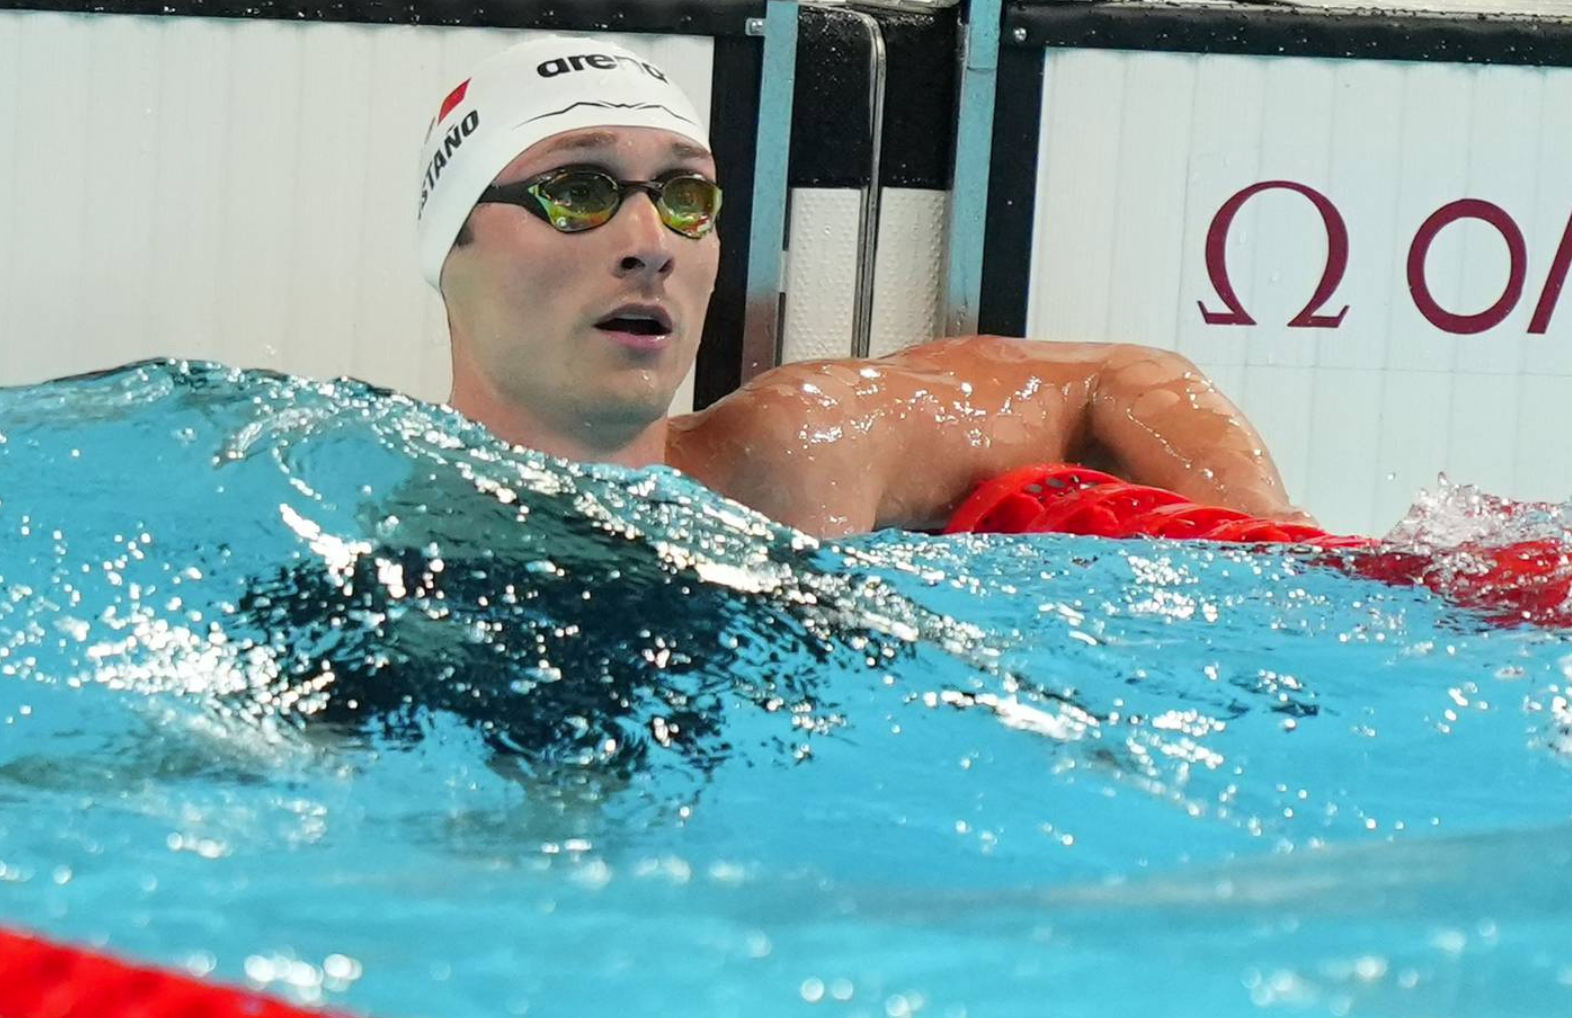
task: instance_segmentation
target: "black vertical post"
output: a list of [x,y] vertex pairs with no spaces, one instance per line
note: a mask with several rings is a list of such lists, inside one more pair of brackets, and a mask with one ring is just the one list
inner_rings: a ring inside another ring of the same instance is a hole
[[978,320],[979,332],[1023,337],[1026,327],[1027,304],[1031,286],[1031,262],[1046,51],[1041,45],[1013,45],[1007,42],[1000,47],[988,202]]
[[725,200],[720,224],[721,255],[716,284],[698,356],[694,390],[694,410],[703,409],[739,387],[745,312],[757,136],[757,117],[763,58],[762,38],[727,36],[714,39],[712,82],[710,139]]

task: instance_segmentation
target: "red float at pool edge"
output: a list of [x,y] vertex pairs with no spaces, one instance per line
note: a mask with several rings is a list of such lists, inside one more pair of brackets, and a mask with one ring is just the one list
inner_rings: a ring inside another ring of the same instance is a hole
[[345,1018],[342,1014],[297,1008],[265,996],[205,982],[186,976],[131,964],[83,949],[56,944],[28,935],[0,930],[0,1018]]
[[1239,511],[1194,503],[1168,490],[1126,483],[1104,472],[1063,464],[1040,464],[1014,470],[979,486],[956,511],[942,533],[1056,533],[1113,538],[1197,539],[1245,543],[1295,543],[1343,553],[1329,562],[1371,579],[1399,585],[1423,585],[1456,604],[1479,611],[1492,621],[1507,624],[1526,621],[1557,626],[1572,626],[1572,610],[1567,603],[1572,586],[1572,549],[1552,539],[1525,541],[1502,547],[1472,546],[1451,550],[1472,559],[1473,569],[1449,568],[1437,557],[1396,550],[1382,550],[1374,538],[1332,535],[1318,528],[1257,518]]

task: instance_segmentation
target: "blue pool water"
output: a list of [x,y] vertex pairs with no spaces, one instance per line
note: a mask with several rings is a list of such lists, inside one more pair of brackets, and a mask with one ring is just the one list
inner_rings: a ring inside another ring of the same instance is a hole
[[[1494,626],[1428,592],[1362,581],[1306,551],[1070,538],[937,538],[891,533],[822,546],[719,499],[671,472],[578,468],[502,446],[449,412],[348,382],[324,384],[195,364],[151,363],[0,395],[0,923],[370,1016],[621,1015],[1536,1015],[1572,1009],[1572,648],[1564,631]],[[1563,529],[1560,511],[1508,524],[1455,488],[1418,506],[1401,534],[1409,543]]]

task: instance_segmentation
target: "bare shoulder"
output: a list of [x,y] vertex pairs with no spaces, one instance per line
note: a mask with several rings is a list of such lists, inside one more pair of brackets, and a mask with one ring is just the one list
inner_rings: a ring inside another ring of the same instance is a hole
[[850,533],[872,527],[872,511],[855,477],[864,451],[846,424],[854,401],[857,369],[841,361],[798,362],[769,371],[703,411],[673,419],[668,434],[668,462],[710,487],[790,525],[818,534]]
[[887,526],[934,527],[978,481],[1024,462],[1062,457],[1072,439],[1092,381],[1111,349],[1103,345],[1046,343],[982,336],[930,341],[872,360],[824,360],[795,363],[771,370],[708,409],[673,421],[668,446],[669,462],[717,490],[794,525],[824,534]]
[[706,466],[718,466],[717,457],[728,460],[742,451],[768,457],[785,451],[782,447],[805,437],[805,427],[846,404],[846,380],[834,361],[795,363],[770,370],[702,411],[671,419],[669,448],[675,459],[694,467],[693,473],[704,473]]

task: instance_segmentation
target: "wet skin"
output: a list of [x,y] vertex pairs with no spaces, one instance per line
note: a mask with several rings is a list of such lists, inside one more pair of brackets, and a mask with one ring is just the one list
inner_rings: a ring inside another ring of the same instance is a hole
[[[927,342],[882,359],[799,362],[770,371],[701,413],[668,419],[664,412],[694,361],[719,258],[719,230],[697,241],[665,229],[649,197],[636,193],[600,228],[567,236],[513,205],[480,205],[470,216],[471,241],[450,252],[441,277],[455,354],[452,406],[510,441],[564,457],[639,466],[663,462],[776,519],[816,535],[839,535],[886,527],[936,529],[977,484],[1016,466],[1064,460],[1099,466],[1138,482],[1170,488],[1190,498],[1280,519],[1309,520],[1288,501],[1279,473],[1254,428],[1193,364],[1171,352],[1129,345],[1030,342],[996,337],[968,337]],[[676,135],[647,127],[568,132],[532,146],[496,176],[497,184],[518,181],[569,165],[598,165],[619,179],[650,180],[678,170],[714,175],[711,157]],[[659,310],[671,319],[669,335],[636,343],[606,325],[607,315],[627,306]]]
[[[507,439],[571,459],[639,465],[661,461],[665,447],[665,411],[695,359],[719,259],[718,233],[694,241],[665,228],[647,194],[629,196],[609,224],[565,235],[523,209],[506,204],[481,204],[468,217],[472,241],[454,247],[443,264],[442,285],[453,343],[453,406]],[[654,180],[672,172],[698,172],[713,179],[716,170],[708,153],[664,130],[622,128],[567,132],[534,145],[497,174],[496,184],[515,183],[570,166],[595,166],[622,180]],[[596,325],[628,305],[667,316],[671,330],[660,342],[636,344]]]
[[1175,354],[1136,346],[1031,342],[998,337],[976,336],[935,341],[878,360],[805,362],[776,369],[701,413],[675,419],[669,431],[668,461],[721,492],[812,534],[838,535],[880,528],[938,529],[975,485],[1020,465],[1062,461],[1098,466],[1139,482],[1170,488],[1195,500],[1282,519],[1309,520],[1289,503],[1281,480],[1259,436],[1234,406],[1189,362]]

